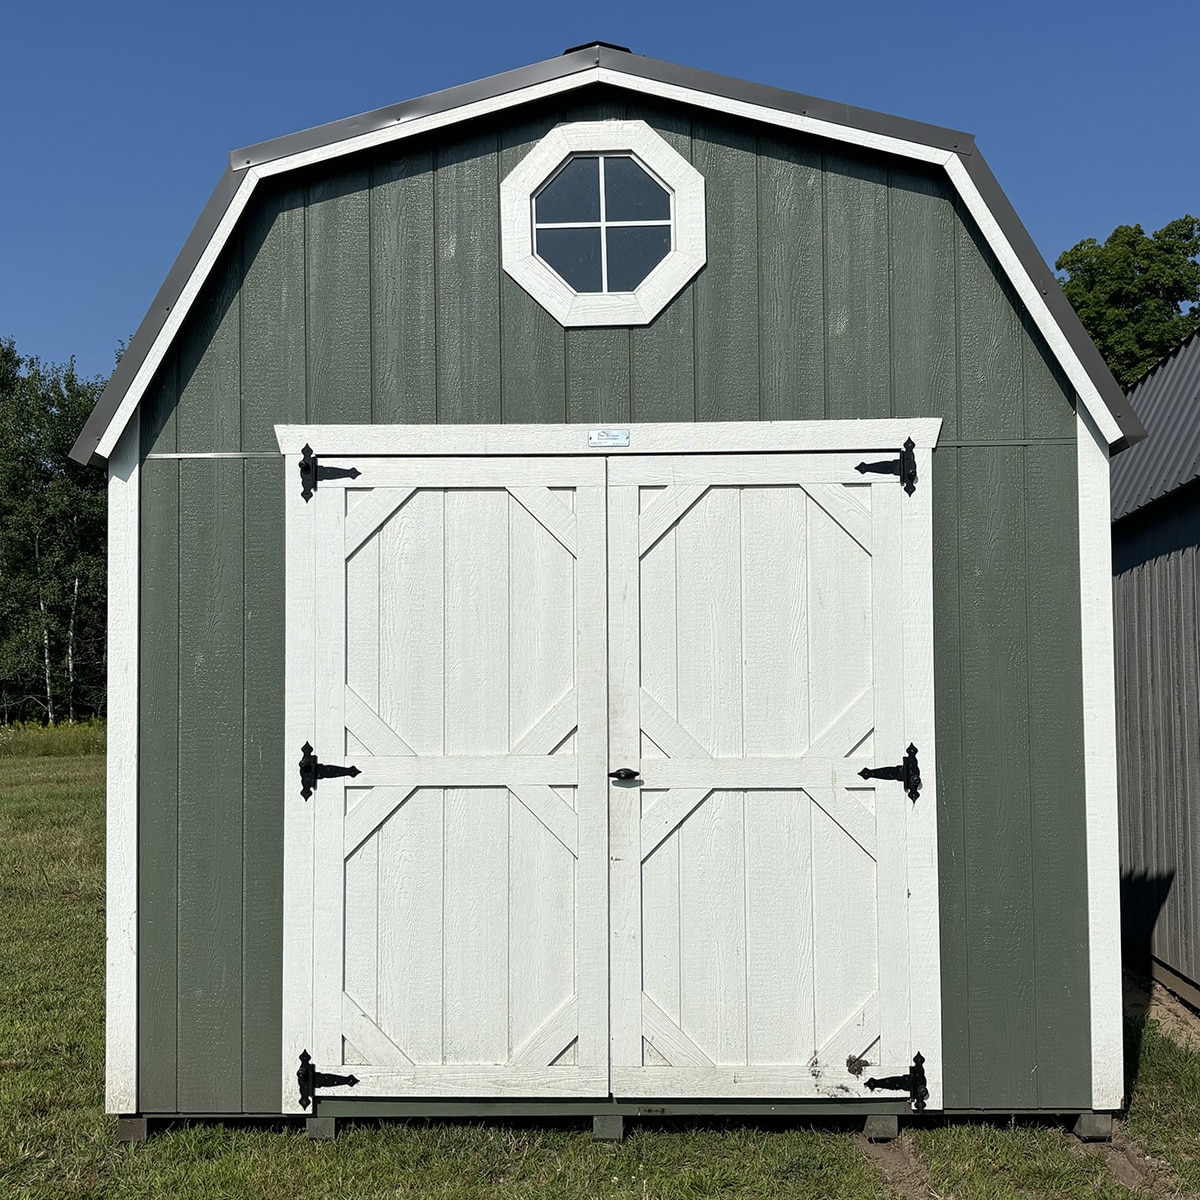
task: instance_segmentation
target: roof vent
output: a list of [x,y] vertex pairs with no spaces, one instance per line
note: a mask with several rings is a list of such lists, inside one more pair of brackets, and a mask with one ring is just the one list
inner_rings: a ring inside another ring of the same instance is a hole
[[629,47],[619,45],[599,40],[595,40],[571,47],[563,51],[564,56],[583,50],[589,49],[593,47],[599,47],[611,49],[627,53],[632,53]]

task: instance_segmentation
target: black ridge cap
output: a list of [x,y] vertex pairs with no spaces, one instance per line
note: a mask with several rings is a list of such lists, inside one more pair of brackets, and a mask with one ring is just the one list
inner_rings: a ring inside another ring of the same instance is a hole
[[460,107],[602,66],[629,75],[950,151],[958,154],[1024,266],[1044,295],[1049,308],[1122,430],[1123,437],[1111,447],[1114,453],[1145,438],[1145,432],[990,170],[975,151],[973,135],[637,55],[596,41],[555,58],[234,151],[229,168],[216,187],[72,449],[71,457],[82,463],[103,463],[94,451],[232,201],[247,168]]

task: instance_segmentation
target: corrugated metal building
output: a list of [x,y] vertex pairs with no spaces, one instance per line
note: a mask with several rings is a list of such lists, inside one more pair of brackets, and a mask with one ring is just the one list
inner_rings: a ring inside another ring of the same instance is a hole
[[1123,934],[1133,963],[1155,974],[1195,1003],[1200,1001],[1200,679],[1200,329],[1136,382],[1128,396],[1147,427],[1150,438],[1112,462],[1112,487],[1115,644],[1117,691]]

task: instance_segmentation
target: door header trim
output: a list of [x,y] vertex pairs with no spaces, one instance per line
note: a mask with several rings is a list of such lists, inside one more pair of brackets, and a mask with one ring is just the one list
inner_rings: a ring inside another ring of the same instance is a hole
[[280,453],[298,456],[307,443],[322,457],[345,455],[430,456],[453,455],[568,455],[593,456],[657,454],[895,450],[910,436],[921,450],[935,448],[943,422],[939,417],[821,421],[674,423],[633,423],[619,428],[629,431],[629,445],[589,446],[589,433],[595,433],[596,425],[275,425]]

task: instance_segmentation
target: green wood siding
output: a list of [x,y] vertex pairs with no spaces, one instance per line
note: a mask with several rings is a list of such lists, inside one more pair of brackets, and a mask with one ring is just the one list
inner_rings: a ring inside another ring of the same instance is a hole
[[[295,753],[283,744],[283,471],[272,428],[276,422],[610,422],[940,415],[945,426],[935,461],[935,624],[946,1103],[950,1108],[1077,1108],[1091,1105],[1075,449],[1071,392],[972,224],[937,172],[752,126],[597,90],[587,104],[529,109],[508,122],[482,122],[447,137],[261,191],[143,405],[144,453],[247,451],[245,460],[148,460],[143,480],[141,831],[141,1088],[146,1111],[273,1111],[278,1099],[283,771]],[[560,119],[643,117],[701,170],[706,179],[709,264],[649,327],[564,330],[500,270],[497,184],[541,134]]]

